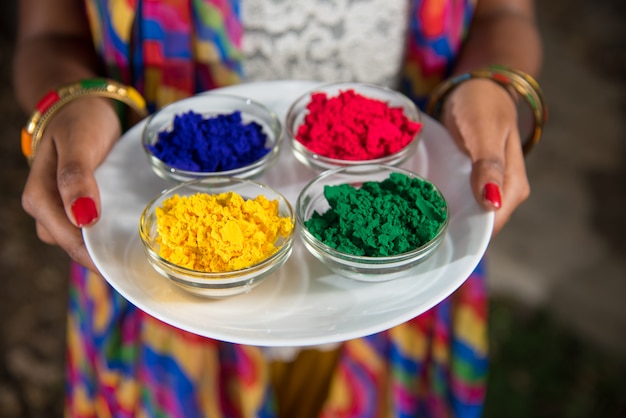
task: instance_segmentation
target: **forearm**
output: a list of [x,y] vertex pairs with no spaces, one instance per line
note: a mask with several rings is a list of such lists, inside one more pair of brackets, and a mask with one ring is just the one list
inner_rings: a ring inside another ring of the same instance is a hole
[[13,79],[16,96],[21,107],[30,113],[38,100],[46,93],[62,84],[92,77],[98,73],[98,61],[92,41],[83,2],[82,0],[19,0],[19,25],[13,67]]
[[478,0],[475,20],[472,25],[465,44],[453,73],[458,74],[487,65],[498,64],[521,70],[536,77],[541,67],[542,55],[542,47],[539,32],[536,24],[532,2],[524,0],[514,2],[510,5],[505,1],[484,0],[485,7],[481,7],[481,0]]
[[42,35],[30,38],[18,43],[14,63],[14,79],[16,96],[20,105],[27,111],[31,111],[39,99],[47,92],[62,84],[96,76],[98,72],[98,63],[90,39],[82,39],[75,36]]

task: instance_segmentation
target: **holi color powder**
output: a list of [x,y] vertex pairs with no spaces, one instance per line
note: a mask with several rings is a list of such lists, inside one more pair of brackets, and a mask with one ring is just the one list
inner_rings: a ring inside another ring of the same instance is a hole
[[398,173],[393,173],[382,182],[368,181],[358,188],[348,184],[325,186],[324,195],[331,208],[323,213],[314,212],[312,217],[304,223],[308,230],[320,241],[338,251],[354,255],[376,257],[397,255],[418,248],[432,240],[440,230],[447,218],[447,204],[443,197],[430,182]]
[[165,201],[156,210],[159,251],[161,257],[177,265],[198,271],[211,272],[223,272],[239,270],[261,262],[277,251],[276,242],[280,236],[287,236],[294,227],[290,217],[280,217],[277,200],[269,200],[262,195],[252,199],[245,199],[234,191],[214,195],[199,193],[188,196],[175,195]]
[[350,89],[329,98],[326,93],[319,92],[311,94],[311,100],[307,106],[308,112],[296,134],[296,139],[312,152],[328,158],[344,160],[369,160],[381,158],[398,152],[408,145],[422,128],[422,124],[408,119],[401,107],[391,107],[384,101],[366,97]]
[[237,111],[227,114],[220,114],[205,118],[201,114],[191,111],[175,116],[172,129],[159,132],[156,144],[147,146],[155,156],[170,166],[181,170],[197,172],[222,172],[240,168],[250,164],[260,159],[270,151],[266,146],[267,136],[259,123],[253,121],[248,123],[243,122],[241,112]]

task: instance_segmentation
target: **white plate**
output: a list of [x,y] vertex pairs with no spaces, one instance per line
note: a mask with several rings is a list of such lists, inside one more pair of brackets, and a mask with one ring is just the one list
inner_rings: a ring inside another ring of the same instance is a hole
[[[457,289],[475,268],[486,250],[493,226],[493,213],[482,210],[477,204],[469,187],[470,161],[458,149],[442,126],[425,115],[424,136],[416,154],[404,166],[433,181],[447,198],[450,210],[450,222],[446,237],[436,252],[404,278],[382,283],[357,282],[337,276],[307,252],[300,240],[296,239],[292,256],[282,268],[249,293],[221,300],[208,300],[192,296],[170,283],[151,268],[144,255],[137,229],[140,215],[146,203],[169,184],[153,173],[141,147],[140,135],[143,123],[137,125],[125,134],[96,174],[101,193],[102,211],[99,223],[83,230],[87,248],[97,267],[111,285],[133,304],[166,323],[203,336],[235,343],[266,346],[304,346],[337,342],[364,336],[385,330],[415,317],[438,303]],[[268,105],[283,121],[290,102],[317,83],[294,81],[276,81],[245,84],[222,89],[222,92],[246,96]],[[276,165],[259,180],[281,191],[294,205],[299,191],[316,174],[297,162],[286,144],[283,148]]]

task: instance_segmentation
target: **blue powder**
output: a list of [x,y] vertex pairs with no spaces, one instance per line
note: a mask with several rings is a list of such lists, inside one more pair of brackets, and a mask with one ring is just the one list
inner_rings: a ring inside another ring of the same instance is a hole
[[221,114],[205,118],[200,113],[189,112],[175,116],[172,130],[159,132],[157,142],[153,145],[147,146],[156,157],[172,167],[187,171],[202,172],[219,172],[237,169],[257,161],[269,152],[271,148],[266,148],[267,135],[263,131],[262,126],[256,122],[243,123],[240,110],[229,114]]

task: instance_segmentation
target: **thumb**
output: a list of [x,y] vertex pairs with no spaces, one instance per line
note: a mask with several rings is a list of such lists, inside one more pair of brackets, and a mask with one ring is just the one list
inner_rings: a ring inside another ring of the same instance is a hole
[[76,106],[64,113],[65,117],[55,120],[53,139],[58,156],[57,167],[57,182],[59,193],[68,218],[77,227],[85,227],[97,221],[100,211],[100,198],[97,183],[94,174],[95,170],[106,157],[120,134],[119,121],[109,102],[101,99],[77,99]]
[[515,126],[516,120],[516,113],[515,104],[505,89],[490,80],[475,79],[463,83],[449,95],[444,105],[442,121],[459,147],[470,157],[472,163],[471,182],[472,191],[478,203],[487,210],[496,210],[502,207],[503,190],[505,183],[506,157],[507,139],[511,131],[511,126]]
[[93,223],[98,219],[100,211],[100,203],[98,190],[93,175],[85,170],[84,168],[76,165],[66,165],[61,171],[58,179],[59,189],[65,208],[68,217],[74,225],[80,228],[87,226]]
[[521,144],[517,131],[513,131],[508,137],[505,143],[505,152],[502,156],[498,153],[490,154],[477,153],[473,161],[471,183],[472,190],[479,204],[488,210],[495,210],[494,235],[498,233],[508,221],[516,209],[529,195],[530,191]]
[[502,189],[504,182],[504,162],[496,157],[486,157],[478,156],[478,158],[472,162],[471,187],[474,195],[479,204],[488,210],[496,210],[501,208],[502,204]]

